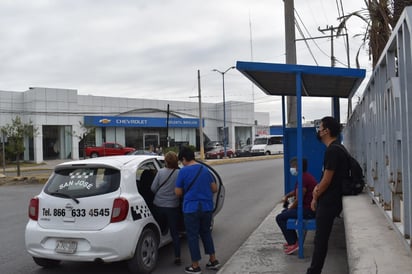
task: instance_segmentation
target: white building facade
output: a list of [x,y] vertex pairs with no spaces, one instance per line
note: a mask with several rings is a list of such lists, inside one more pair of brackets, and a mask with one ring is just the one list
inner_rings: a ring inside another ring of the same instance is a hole
[[[0,128],[11,123],[16,116],[20,117],[25,124],[31,121],[36,130],[35,137],[25,139],[25,147],[24,160],[30,160],[39,163],[48,159],[78,159],[82,157],[82,147],[86,145],[100,145],[104,142],[116,142],[124,146],[129,146],[138,149],[150,149],[187,144],[199,147],[199,105],[195,102],[156,100],[85,95],[79,95],[77,90],[34,87],[23,92],[9,91],[0,91]],[[253,142],[256,125],[269,126],[269,113],[261,113],[255,115],[253,102],[227,101],[226,106],[226,113],[227,141],[228,147],[235,149],[242,145]],[[204,140],[222,141],[224,136],[223,125],[223,103],[202,103],[202,119]],[[93,132],[92,139],[87,138],[91,128]]]

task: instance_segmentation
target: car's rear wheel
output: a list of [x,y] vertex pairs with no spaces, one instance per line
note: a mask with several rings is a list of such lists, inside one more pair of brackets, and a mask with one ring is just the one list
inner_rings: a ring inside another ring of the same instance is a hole
[[36,264],[45,268],[50,268],[58,266],[60,263],[60,261],[58,260],[47,259],[43,258],[33,257],[33,259]]
[[143,231],[138,242],[133,258],[128,261],[128,267],[130,272],[135,274],[140,273],[151,273],[155,269],[158,259],[158,247],[159,243],[157,238],[153,230],[147,228],[143,230]]
[[97,152],[93,152],[91,155],[91,158],[95,158],[99,157],[99,154]]
[[216,158],[219,159],[222,157],[219,155],[217,155]]

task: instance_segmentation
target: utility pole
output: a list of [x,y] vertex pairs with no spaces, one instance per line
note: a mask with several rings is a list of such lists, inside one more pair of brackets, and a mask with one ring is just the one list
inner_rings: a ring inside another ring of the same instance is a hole
[[6,171],[5,156],[5,144],[7,141],[7,140],[6,136],[4,132],[1,132],[1,136],[0,137],[1,137],[2,149],[2,160],[3,170],[3,174],[6,175]]
[[[294,0],[284,0],[285,28],[285,37],[286,45],[285,43],[286,55],[286,64],[296,64],[297,60],[296,59],[296,51],[295,28],[294,5]],[[287,96],[287,123],[288,127],[296,127],[297,123],[296,110],[297,100],[296,96]]]
[[325,31],[330,31],[330,36],[329,36],[331,40],[331,67],[335,67],[336,61],[336,59],[334,55],[334,43],[333,45],[334,39],[334,31],[338,29],[337,27],[329,26],[327,25],[325,29],[320,29],[320,27],[318,27],[318,30],[324,34]]
[[[334,31],[338,29],[337,27],[333,27],[333,25],[329,26],[327,25],[325,29],[320,29],[320,27],[318,27],[318,30],[323,33],[328,30],[330,31],[331,47],[331,67],[335,67],[336,61],[336,59],[334,55],[334,46],[333,42],[334,36]],[[334,118],[338,121],[340,121],[340,109],[339,98],[337,97],[333,97],[331,100],[332,114]]]
[[200,158],[203,162],[204,158],[204,147],[203,128],[202,109],[201,97],[200,70],[198,70],[198,92],[199,110],[199,133],[200,151]]

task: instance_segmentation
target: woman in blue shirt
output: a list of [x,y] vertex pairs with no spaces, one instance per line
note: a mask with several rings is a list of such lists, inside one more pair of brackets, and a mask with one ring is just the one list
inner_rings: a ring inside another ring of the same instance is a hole
[[176,186],[175,191],[176,195],[183,198],[183,211],[188,243],[191,256],[192,264],[184,269],[186,273],[202,273],[199,264],[201,257],[199,245],[199,235],[204,246],[205,253],[209,255],[209,261],[206,265],[206,269],[217,269],[220,265],[215,256],[215,250],[210,228],[211,226],[213,206],[213,193],[217,192],[217,185],[208,169],[202,165],[195,161],[194,153],[189,147],[183,147],[179,153],[178,157],[184,166],[180,171],[176,181]]

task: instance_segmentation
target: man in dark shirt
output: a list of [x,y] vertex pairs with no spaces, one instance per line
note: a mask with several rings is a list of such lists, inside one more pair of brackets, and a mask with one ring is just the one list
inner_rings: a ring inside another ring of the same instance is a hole
[[322,177],[320,182],[315,188],[313,192],[313,197],[311,207],[314,211],[316,208],[316,223],[317,227],[315,235],[315,244],[311,264],[307,271],[307,274],[316,274],[321,273],[327,253],[328,247],[328,243],[334,220],[340,213],[342,209],[342,180],[346,175],[348,168],[347,158],[343,149],[339,148],[340,142],[339,138],[341,127],[339,123],[332,117],[323,117],[317,131],[317,138],[327,146],[324,156]]

